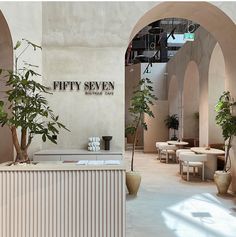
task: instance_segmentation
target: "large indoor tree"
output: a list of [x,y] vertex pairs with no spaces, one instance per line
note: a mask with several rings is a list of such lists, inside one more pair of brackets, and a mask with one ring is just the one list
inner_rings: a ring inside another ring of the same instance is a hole
[[235,108],[236,107],[236,103],[232,97],[229,91],[224,91],[222,95],[220,97],[215,107],[215,111],[217,112],[216,117],[216,123],[221,127],[222,131],[222,135],[224,139],[226,148],[226,151],[224,165],[224,172],[227,172],[230,168],[231,167],[227,168],[227,165],[230,158],[230,149],[232,146],[232,140],[235,135],[236,137],[236,117],[233,113],[233,107]]
[[42,94],[51,94],[49,88],[36,81],[42,76],[37,72],[38,66],[32,64],[24,61],[23,54],[28,50],[41,50],[41,47],[27,40],[23,39],[22,41],[18,41],[14,49],[14,70],[0,69],[1,76],[6,82],[6,91],[4,91],[5,97],[0,100],[0,122],[1,126],[8,126],[11,132],[13,142],[16,152],[16,157],[14,158],[14,162],[29,162],[28,149],[34,136],[35,135],[39,134],[44,142],[48,139],[52,142],[56,144],[56,136],[61,128],[68,130],[63,124],[58,121],[59,117],[55,116],[46,99]]
[[131,105],[129,109],[130,114],[133,118],[132,124],[126,128],[126,133],[129,133],[133,135],[132,151],[131,164],[131,171],[133,171],[134,165],[134,156],[136,141],[137,141],[138,129],[140,125],[142,126],[144,130],[147,130],[147,125],[145,121],[144,120],[144,115],[146,114],[149,116],[154,118],[154,115],[150,107],[150,106],[154,104],[153,101],[157,100],[157,98],[153,93],[152,81],[148,78],[144,78],[140,80],[136,89],[133,93],[133,97],[131,99]]

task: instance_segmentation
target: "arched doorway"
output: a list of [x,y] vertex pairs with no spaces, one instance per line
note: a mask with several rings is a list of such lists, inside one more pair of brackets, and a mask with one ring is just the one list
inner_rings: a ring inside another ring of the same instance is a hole
[[[0,12],[0,36],[1,34],[0,41],[0,68],[5,69],[12,69],[13,67],[13,51],[12,40],[9,28],[7,23],[1,11]],[[12,160],[13,156],[13,145],[10,131],[8,127],[0,127],[0,163],[5,161]],[[0,89],[1,87],[0,98],[1,100],[5,100],[4,96],[5,96],[4,90],[5,92],[6,88],[5,83],[5,79],[2,75],[0,78]]]
[[[225,60],[225,71],[226,79],[225,84],[226,89],[230,91],[233,97],[236,97],[236,82],[235,78],[236,72],[236,66],[235,68],[236,61],[235,44],[234,44],[236,36],[236,28],[234,23],[224,12],[214,5],[210,3],[206,2],[166,2],[158,4],[150,10],[145,13],[138,21],[134,27],[132,31],[130,36],[129,41],[143,28],[147,25],[151,23],[160,19],[173,17],[188,19],[198,23],[205,29],[212,34],[212,35],[219,44],[222,50],[223,55]],[[233,181],[232,190],[236,190],[236,157],[236,140],[233,143],[233,152],[234,156],[232,160]],[[204,111],[208,110],[208,101],[200,100],[200,111]],[[202,138],[202,144],[208,144],[208,137],[204,139],[200,130],[200,140]],[[205,121],[209,119],[207,113],[206,116],[201,118]],[[206,97],[208,92],[204,91]]]

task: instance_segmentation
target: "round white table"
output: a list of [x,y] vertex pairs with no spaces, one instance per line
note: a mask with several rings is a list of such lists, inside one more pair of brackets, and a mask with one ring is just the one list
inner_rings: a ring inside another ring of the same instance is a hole
[[205,177],[208,179],[213,179],[214,175],[214,173],[217,169],[217,156],[225,154],[226,153],[222,150],[216,149],[214,148],[206,149],[206,147],[194,147],[190,149],[196,153],[202,154],[206,154],[207,156],[207,162],[205,164]]
[[170,145],[175,145],[179,148],[177,149],[180,149],[189,144],[188,142],[180,141],[168,141],[166,142]]

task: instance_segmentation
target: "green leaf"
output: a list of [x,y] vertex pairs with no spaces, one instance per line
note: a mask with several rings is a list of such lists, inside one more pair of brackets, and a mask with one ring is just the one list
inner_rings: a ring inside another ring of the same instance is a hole
[[142,127],[146,130],[148,129],[147,125],[144,121],[142,124],[141,122]]
[[168,129],[173,129],[178,130],[179,126],[179,119],[177,114],[172,114],[174,115],[168,115],[166,119],[164,121]]
[[52,142],[55,144],[57,144],[56,140],[51,137],[52,136],[47,135],[47,138]]
[[46,135],[44,134],[43,133],[42,138],[43,142],[46,142]]
[[28,70],[25,74],[25,79],[28,80],[30,71]]
[[130,126],[126,128],[125,131],[126,134],[134,134],[136,129],[135,128],[134,126]]
[[230,137],[235,136],[236,136],[236,120],[234,116],[232,115],[233,107],[235,104],[234,100],[231,96],[229,91],[224,91],[220,97],[215,107],[215,110],[217,113],[215,118],[216,122],[217,125],[221,126],[222,130],[222,134],[226,142]]
[[21,42],[19,41],[18,40],[14,48],[14,50],[15,50],[21,46]]

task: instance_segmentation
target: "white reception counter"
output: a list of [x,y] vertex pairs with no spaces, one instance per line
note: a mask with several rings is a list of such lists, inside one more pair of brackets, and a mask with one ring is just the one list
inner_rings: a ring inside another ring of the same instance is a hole
[[9,237],[88,237],[96,236],[97,237],[125,237],[125,164],[121,159],[120,164],[114,165],[79,165],[75,163],[64,163],[60,161],[54,162],[41,162],[36,165],[5,166],[6,164],[0,165],[0,236]]

